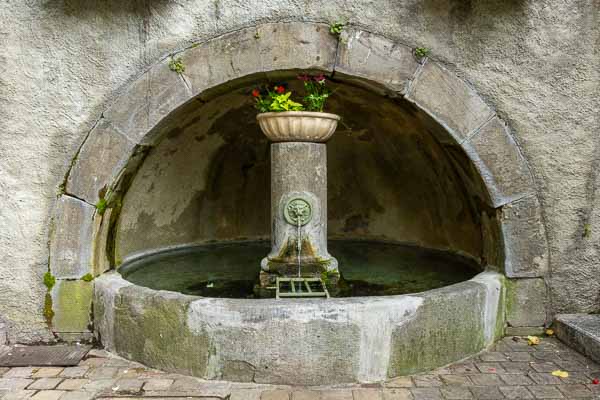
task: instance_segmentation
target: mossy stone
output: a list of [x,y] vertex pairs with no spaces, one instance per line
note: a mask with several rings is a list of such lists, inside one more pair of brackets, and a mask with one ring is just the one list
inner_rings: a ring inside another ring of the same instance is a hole
[[92,300],[93,284],[82,280],[70,281],[62,280],[58,280],[51,292],[54,315],[52,321],[52,328],[54,332],[89,332]]

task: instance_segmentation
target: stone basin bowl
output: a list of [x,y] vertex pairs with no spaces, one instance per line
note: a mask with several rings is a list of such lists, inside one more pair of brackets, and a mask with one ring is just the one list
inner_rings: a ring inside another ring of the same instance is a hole
[[135,285],[111,271],[95,279],[94,307],[95,333],[107,350],[154,368],[211,379],[279,384],[314,385],[356,382],[374,382],[397,376],[430,370],[457,361],[484,349],[501,336],[504,322],[504,281],[501,275],[491,272],[480,273],[471,280],[433,290],[409,295],[321,299],[255,300],[194,297],[168,291],[159,291]]
[[319,112],[295,111],[288,112],[270,112],[258,114],[257,119],[262,130],[269,140],[273,142],[326,142],[332,136],[336,129],[340,117],[334,114]]

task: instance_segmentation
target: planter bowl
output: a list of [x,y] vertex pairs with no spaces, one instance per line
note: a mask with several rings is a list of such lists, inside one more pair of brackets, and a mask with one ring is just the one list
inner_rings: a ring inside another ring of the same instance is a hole
[[256,117],[264,134],[273,142],[325,142],[332,136],[336,129],[340,117],[334,114],[319,112],[292,111],[288,112],[275,112],[261,113]]

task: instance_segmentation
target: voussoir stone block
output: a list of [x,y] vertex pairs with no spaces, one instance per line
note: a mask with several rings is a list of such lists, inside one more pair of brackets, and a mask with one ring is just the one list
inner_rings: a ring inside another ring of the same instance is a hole
[[58,278],[78,279],[91,272],[92,264],[91,260],[92,254],[93,216],[96,207],[69,196],[64,195],[59,198],[55,212],[54,229],[52,234],[50,250],[50,268],[53,275]]
[[110,125],[106,120],[102,119],[90,133],[82,147],[68,177],[66,191],[93,204],[99,200],[101,190],[109,186],[126,163],[134,144]]
[[476,166],[488,189],[493,207],[497,208],[514,200],[534,193],[533,180],[529,169],[524,158],[504,123],[499,118],[495,117],[479,130],[476,134],[463,144],[464,149]]
[[169,68],[170,57],[153,66],[137,79],[125,91],[111,106],[108,110],[104,112],[104,117],[122,134],[130,141],[135,144],[144,142],[144,136],[172,111],[191,98],[191,91],[181,75]]
[[493,112],[489,107],[477,94],[473,89],[455,75],[437,63],[427,62],[411,87],[407,99],[416,103],[423,108],[447,128],[457,141],[461,142],[493,116]]
[[505,260],[505,272],[507,276],[512,278],[539,277],[544,276],[548,268],[548,249],[539,202],[535,196],[529,196],[504,206],[502,210],[502,232],[504,244]]
[[383,86],[387,89],[404,94],[410,81],[415,73],[419,65],[408,46],[395,43],[383,37],[368,32],[355,29],[343,30],[340,39],[340,43],[335,68],[336,74],[367,78]]
[[229,81],[270,71],[297,69],[332,71],[335,59],[337,41],[328,32],[327,25],[299,23],[278,23],[274,24],[266,24],[256,27],[239,30],[200,44],[187,50],[180,55],[185,68],[183,75],[192,88],[194,95],[199,95],[206,90]]
[[513,279],[507,280],[507,305],[506,316],[507,324],[512,327],[535,327],[543,326],[546,322],[547,317],[546,313],[547,295],[547,291],[545,283],[542,278],[533,278],[529,279]]
[[54,332],[69,333],[81,333],[89,331],[92,301],[93,287],[93,283],[80,280],[69,281],[65,280],[58,280],[51,293],[53,306],[54,316],[52,320],[52,328]]

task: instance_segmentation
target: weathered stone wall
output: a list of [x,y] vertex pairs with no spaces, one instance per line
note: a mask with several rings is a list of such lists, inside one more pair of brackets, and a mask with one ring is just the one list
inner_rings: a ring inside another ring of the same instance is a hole
[[[542,220],[550,247],[549,299],[552,312],[597,311],[600,280],[597,267],[600,263],[598,190],[600,186],[600,143],[598,115],[600,57],[597,52],[600,34],[599,7],[595,1],[523,0],[466,1],[462,0],[340,1],[285,2],[276,0],[155,1],[52,1],[33,0],[0,4],[0,42],[2,46],[0,84],[0,199],[0,317],[7,321],[9,339],[27,342],[51,339],[43,315],[46,289],[41,279],[48,266],[48,239],[51,219],[67,170],[84,138],[101,114],[134,79],[163,56],[199,40],[267,21],[300,20],[328,22],[345,21],[412,47],[423,46],[433,50],[432,56],[470,83],[507,123],[532,170],[543,213],[529,217]],[[89,214],[89,206],[72,201],[68,205]],[[538,290],[533,305],[544,301],[545,290]]]

